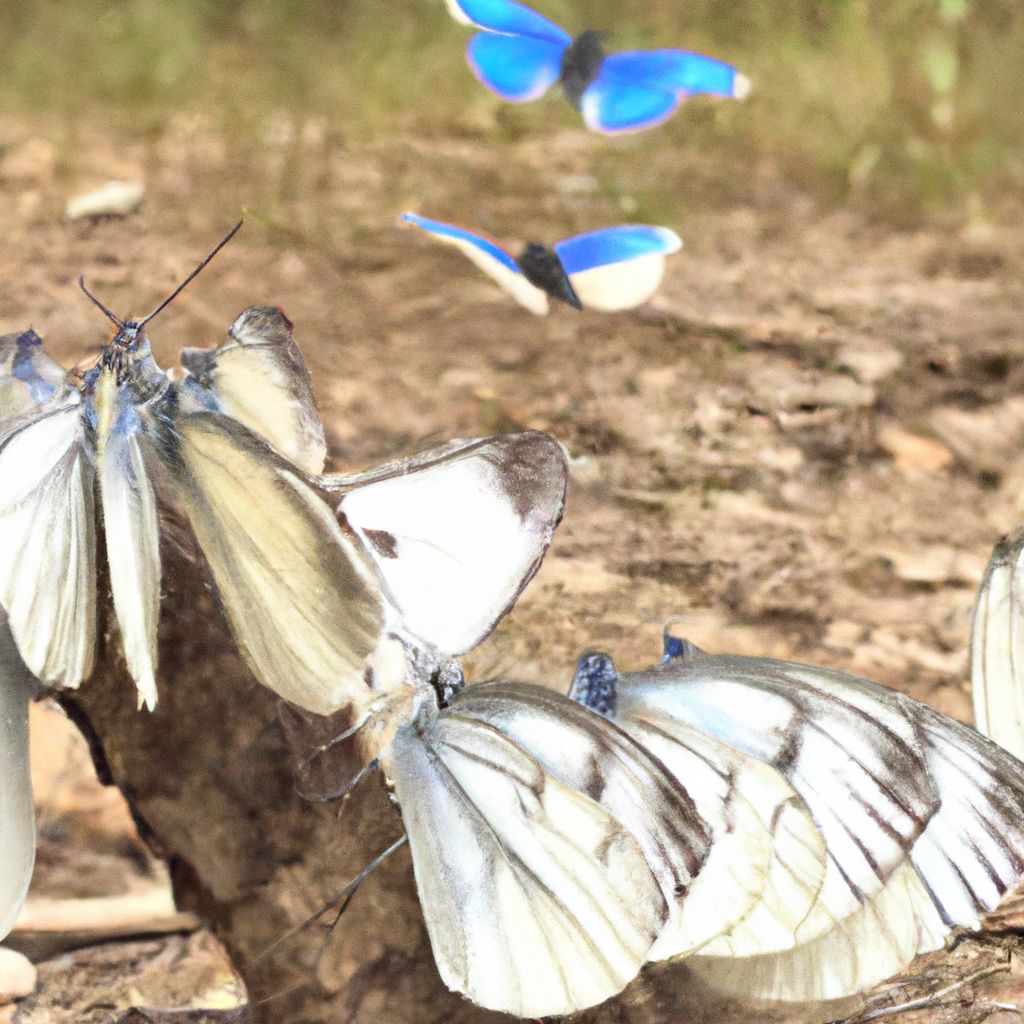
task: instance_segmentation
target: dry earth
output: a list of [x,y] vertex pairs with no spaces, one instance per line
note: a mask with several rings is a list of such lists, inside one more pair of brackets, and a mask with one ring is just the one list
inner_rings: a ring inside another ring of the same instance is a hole
[[[572,131],[545,143],[519,140],[495,151],[474,138],[433,138],[354,149],[316,127],[244,154],[202,123],[183,119],[142,144],[97,127],[53,147],[37,125],[0,122],[1,332],[33,325],[65,362],[87,357],[104,337],[105,325],[74,287],[80,271],[115,310],[141,312],[166,293],[247,204],[256,214],[233,245],[151,329],[158,360],[171,366],[181,345],[213,344],[245,305],[274,302],[287,310],[308,359],[337,467],[364,466],[431,439],[528,426],[551,430],[573,455],[573,482],[566,517],[543,569],[497,637],[473,659],[478,675],[501,669],[564,687],[581,648],[601,646],[630,668],[654,661],[664,619],[682,614],[687,635],[710,650],[792,657],[863,673],[969,721],[966,653],[974,588],[996,537],[1024,521],[1024,236],[1015,210],[965,228],[899,232],[846,211],[824,208],[761,166],[723,174],[693,155],[643,161],[637,152],[600,152],[595,172],[590,139]],[[676,200],[675,226],[687,242],[654,304],[634,314],[610,316],[561,310],[537,320],[502,297],[459,256],[391,226],[403,207],[481,227],[504,240],[547,240],[622,218],[601,176],[612,158],[636,160],[636,192],[653,185]],[[131,1005],[192,1007],[232,987],[221,953],[202,932],[60,953],[41,963],[39,989],[13,1017],[22,1024],[117,1020]],[[119,807],[87,786],[85,756],[60,754],[70,735],[43,712],[37,718],[44,826],[36,891],[50,895],[96,895],[144,889],[160,876]],[[112,177],[143,179],[148,189],[140,215],[69,224],[60,215],[67,196]],[[1010,1021],[1021,1016],[983,1000],[1024,1000],[1014,958],[1012,972],[985,981],[977,1001],[907,1019]],[[823,1014],[729,1009],[707,1001],[693,1020],[821,1020]],[[943,980],[1006,954],[967,942],[949,957],[932,958]]]

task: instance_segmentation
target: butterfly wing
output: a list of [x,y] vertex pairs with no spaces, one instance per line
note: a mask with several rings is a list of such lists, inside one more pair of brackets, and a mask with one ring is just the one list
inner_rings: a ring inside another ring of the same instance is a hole
[[509,609],[538,568],[562,514],[568,475],[566,453],[552,437],[539,432],[525,432],[469,441],[458,441],[412,459],[357,476],[324,478],[331,487],[346,490],[339,507],[342,518],[359,537],[373,561],[395,620],[394,626],[451,656],[473,648]]
[[292,333],[292,325],[279,309],[272,307],[253,307],[241,313],[229,330],[229,342],[214,349],[185,348],[180,359],[189,374],[180,386],[201,408],[231,416],[268,441],[276,450],[308,473],[320,473],[327,453],[323,425],[316,409],[309,373]]
[[30,673],[19,656],[4,613],[0,610],[0,941],[10,932],[27,893],[35,859],[35,817],[33,804],[28,745],[28,707],[37,687]]
[[654,294],[663,277],[665,256],[679,250],[683,244],[676,233],[666,228],[646,225],[622,225],[586,233],[557,243],[554,247],[573,288],[583,305],[589,308],[611,311],[633,308],[644,302]]
[[173,453],[167,460],[200,547],[207,560],[237,642],[257,679],[285,698],[309,710],[326,715],[363,695],[365,659],[375,647],[381,628],[380,595],[372,570],[362,562],[356,543],[340,528],[329,507],[292,466],[282,460],[264,441],[232,419],[211,412],[181,415],[176,421]]
[[971,650],[971,681],[976,726],[982,733],[1019,757],[1024,757],[1024,573],[1020,567],[1024,547],[1024,530],[1019,530],[995,546],[978,594],[974,616]]
[[665,122],[689,95],[704,94],[741,98],[749,91],[749,81],[728,64],[700,54],[676,50],[623,52],[606,57],[597,76],[583,93],[580,109],[587,126],[595,131],[612,134],[643,130]]
[[66,375],[64,370],[43,351],[41,339],[32,329],[0,336],[0,421],[15,416],[21,415],[51,398],[64,384]]
[[74,687],[90,672],[95,641],[95,570],[94,471],[84,430],[79,392],[71,390],[24,417],[9,419],[0,424],[0,598],[20,654],[31,672],[46,684]]
[[456,21],[495,33],[536,38],[567,46],[571,41],[569,34],[550,21],[529,8],[512,0],[446,0],[449,11]]
[[402,216],[403,222],[415,225],[439,241],[456,247],[480,269],[490,277],[507,293],[536,315],[542,315],[548,312],[548,298],[546,294],[528,281],[516,261],[506,252],[487,238],[458,227],[405,212]]
[[422,717],[398,732],[384,765],[395,786],[411,848],[418,893],[439,972],[447,986],[485,1007],[528,1019],[570,1013],[599,1003],[620,991],[637,974],[665,918],[666,908],[659,886],[636,839],[593,799],[560,782],[497,728],[444,711],[431,718]]
[[505,101],[521,103],[538,99],[559,79],[561,59],[566,48],[565,44],[534,37],[514,35],[494,35],[482,33],[471,38],[467,47],[467,60],[478,80]]

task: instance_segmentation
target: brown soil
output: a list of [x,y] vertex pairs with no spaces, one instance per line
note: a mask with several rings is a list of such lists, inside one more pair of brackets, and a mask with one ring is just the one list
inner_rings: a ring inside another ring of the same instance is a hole
[[[643,165],[639,185],[656,181],[678,199],[676,226],[687,242],[655,303],[631,315],[604,315],[560,309],[538,320],[505,299],[460,256],[390,227],[405,206],[486,229],[503,240],[544,240],[625,218],[586,175],[588,138],[574,131],[547,143],[516,141],[497,151],[470,139],[431,139],[352,150],[317,132],[280,148],[243,156],[202,124],[180,122],[157,139],[131,145],[97,132],[56,152],[21,123],[0,125],[0,215],[6,243],[0,255],[0,333],[33,325],[66,363],[87,356],[103,338],[104,326],[73,284],[81,271],[114,310],[138,312],[158,300],[250,201],[261,213],[195,285],[151,329],[158,360],[172,366],[180,346],[215,343],[242,307],[269,302],[285,308],[309,362],[337,467],[364,466],[431,439],[527,426],[548,429],[566,443],[575,461],[567,515],[544,567],[498,635],[472,659],[477,675],[499,669],[564,687],[581,648],[607,648],[628,669],[656,660],[661,625],[672,613],[685,615],[687,635],[707,649],[790,657],[860,672],[969,721],[966,653],[974,588],[996,537],[1024,521],[1024,328],[1024,237],[1016,216],[955,231],[936,228],[905,233],[817,204],[763,169],[728,187],[696,157]],[[162,994],[126,984],[142,963],[208,963],[212,944],[175,938],[109,945],[44,964],[39,991],[15,1018],[24,1024],[114,1020],[131,1004],[186,1006],[178,982]],[[67,809],[43,838],[38,891],[74,895],[129,889],[156,869],[122,828],[116,841]],[[111,177],[135,177],[148,184],[143,212],[133,218],[69,224],[58,216],[67,195]],[[696,994],[690,1020],[823,1020],[823,1012],[730,1009]],[[935,967],[942,979],[970,973],[998,953],[969,943]],[[984,982],[984,999],[1022,1000],[1017,969]],[[907,1019],[974,1020],[982,1003]],[[672,968],[671,985],[686,986],[686,969]],[[653,996],[645,1020],[663,1020]],[[1013,1011],[996,1010],[990,1021],[1018,1019]],[[349,1019],[372,1020],[372,1004]],[[664,992],[665,968],[650,983]]]

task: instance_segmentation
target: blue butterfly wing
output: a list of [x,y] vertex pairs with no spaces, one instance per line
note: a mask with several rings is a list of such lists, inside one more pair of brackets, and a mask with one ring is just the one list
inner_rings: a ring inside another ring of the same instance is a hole
[[679,93],[640,86],[624,85],[606,76],[602,73],[583,93],[580,110],[587,127],[594,131],[609,134],[615,134],[643,130],[661,124],[673,114],[683,100]]
[[520,274],[521,270],[515,260],[505,251],[485,237],[459,227],[416,215],[408,212],[402,215],[403,222],[412,224],[450,244],[455,244],[461,248],[465,245],[470,246],[503,265],[513,273]]
[[747,79],[732,66],[722,61],[698,53],[669,49],[651,51],[632,51],[614,54],[606,58],[601,68],[601,77],[625,87],[641,87],[687,95],[703,94],[727,97],[737,97],[746,93]]
[[509,35],[493,35],[481,33],[471,39],[467,49],[467,59],[476,76],[484,85],[503,99],[513,102],[525,102],[539,98],[559,79],[562,54],[566,48],[564,44],[534,37]]
[[447,0],[449,11],[456,20],[492,32],[515,36],[530,37],[558,44],[564,48],[571,42],[571,37],[561,28],[530,9],[512,0]]
[[595,268],[630,260],[646,255],[665,255],[677,251],[682,245],[676,233],[666,228],[646,225],[621,225],[585,233],[556,243],[554,248],[567,274],[571,275]]

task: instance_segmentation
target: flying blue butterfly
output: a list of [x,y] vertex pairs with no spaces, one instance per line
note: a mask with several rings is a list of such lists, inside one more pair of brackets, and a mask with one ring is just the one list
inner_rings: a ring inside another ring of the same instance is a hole
[[669,49],[605,54],[601,44],[602,33],[587,29],[574,40],[561,28],[514,0],[446,0],[450,12],[457,21],[483,30],[469,41],[466,58],[479,81],[502,98],[512,102],[527,102],[538,98],[559,80],[567,100],[581,113],[588,128],[599,133],[616,134],[643,130],[665,122],[689,95],[702,94],[742,99],[749,93],[750,80],[724,62],[693,52]]
[[660,284],[664,270],[664,257],[681,249],[682,241],[668,228],[644,225],[623,225],[601,229],[560,241],[549,247],[536,243],[528,244],[518,260],[489,239],[459,227],[405,213],[401,219],[420,228],[438,240],[458,248],[505,291],[534,314],[542,315],[548,312],[550,297],[579,309],[586,308],[611,311],[633,308],[650,298]]

